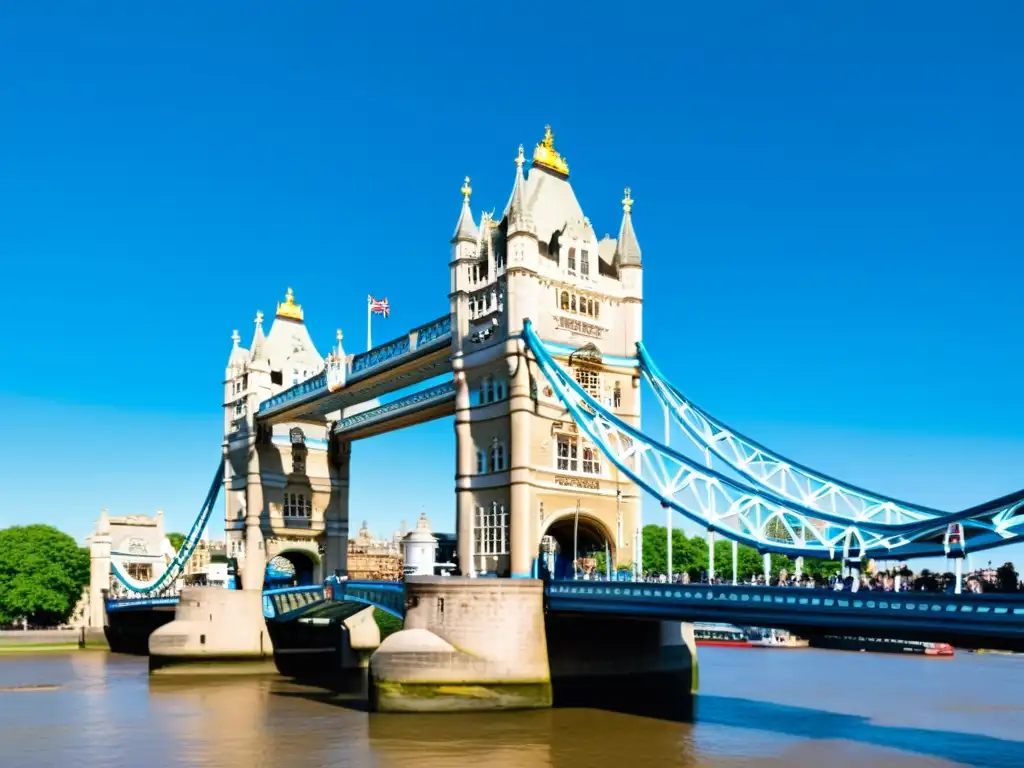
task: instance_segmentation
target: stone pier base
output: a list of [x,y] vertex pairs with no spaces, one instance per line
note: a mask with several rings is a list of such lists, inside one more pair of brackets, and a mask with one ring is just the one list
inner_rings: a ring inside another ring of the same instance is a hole
[[537,580],[410,577],[406,584],[407,609],[404,629],[386,638],[370,659],[369,697],[372,710],[380,712],[454,712],[541,708],[551,707],[552,696],[543,613],[543,583]]
[[149,667],[151,675],[239,674],[275,672],[272,644],[263,614],[261,592],[207,587],[183,589],[173,621],[155,630],[149,637]]
[[688,719],[692,714],[695,694],[698,687],[698,667],[692,625],[666,621],[624,619],[611,616],[568,616],[550,613],[546,618],[546,631],[555,706],[591,707],[675,719]]

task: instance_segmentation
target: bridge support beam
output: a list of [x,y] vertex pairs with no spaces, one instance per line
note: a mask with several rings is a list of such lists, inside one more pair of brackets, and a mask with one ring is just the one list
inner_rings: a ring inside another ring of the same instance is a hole
[[407,611],[403,630],[388,636],[370,658],[369,690],[371,709],[381,712],[449,712],[543,708],[551,706],[552,698],[547,648],[544,631],[543,582],[531,579],[477,579],[450,577],[411,577],[406,584]]
[[338,483],[325,514],[325,533],[323,567],[323,578],[328,578],[333,575],[347,575],[347,554],[349,531],[349,505],[351,441],[338,441],[336,452],[333,458],[338,473]]

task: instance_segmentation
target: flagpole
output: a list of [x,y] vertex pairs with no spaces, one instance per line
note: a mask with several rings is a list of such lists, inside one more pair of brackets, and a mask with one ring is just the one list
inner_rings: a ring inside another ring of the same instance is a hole
[[372,317],[372,303],[368,295],[367,304],[367,352],[372,348],[371,325]]

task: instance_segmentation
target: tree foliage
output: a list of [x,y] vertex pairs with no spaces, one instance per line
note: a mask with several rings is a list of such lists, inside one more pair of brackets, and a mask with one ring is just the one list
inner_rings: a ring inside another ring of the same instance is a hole
[[[687,537],[682,530],[674,528],[672,532],[672,570],[674,574],[687,573],[692,581],[699,579],[709,566],[709,552],[706,539],[702,536]],[[667,527],[650,524],[642,528],[644,572],[658,574],[667,573]],[[763,574],[764,564],[762,556],[754,548],[740,543],[737,547],[737,575],[740,580],[747,580],[754,576]],[[732,542],[720,537],[715,543],[715,572],[721,577],[732,578]],[[805,558],[803,572],[818,578],[824,578],[840,571],[841,563],[834,561]],[[772,554],[770,561],[770,574],[776,578],[782,569],[793,575],[795,569],[794,560],[782,555]]]
[[79,547],[72,537],[51,526],[38,524],[0,529],[0,624],[8,624],[24,618],[34,625],[51,626],[66,622],[80,598],[90,575],[90,558],[88,549]]
[[177,532],[171,532],[166,536],[175,552],[179,551],[186,538],[184,534]]

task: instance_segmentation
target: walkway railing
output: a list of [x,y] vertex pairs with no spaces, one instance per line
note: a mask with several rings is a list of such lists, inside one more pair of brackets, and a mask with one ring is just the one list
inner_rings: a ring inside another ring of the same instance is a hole
[[546,588],[547,607],[550,611],[612,614],[624,617],[646,617],[685,621],[721,621],[734,624],[788,628],[792,627],[870,631],[875,636],[903,636],[923,634],[937,640],[952,636],[986,637],[1024,643],[1024,594],[990,595],[957,595],[916,592],[838,592],[833,590],[793,588],[566,581],[553,581]]
[[334,428],[335,433],[345,432],[397,417],[403,414],[455,399],[454,385],[451,381],[442,384],[398,399],[387,404],[358,413],[340,420]]
[[351,383],[370,376],[386,367],[397,364],[451,343],[451,315],[446,315],[417,327],[400,337],[378,346],[366,352],[349,356],[346,360],[332,364],[325,370],[263,402],[256,413],[263,418],[280,409],[303,401],[314,400],[328,392],[338,390]]

